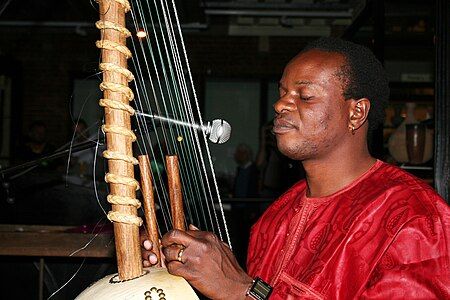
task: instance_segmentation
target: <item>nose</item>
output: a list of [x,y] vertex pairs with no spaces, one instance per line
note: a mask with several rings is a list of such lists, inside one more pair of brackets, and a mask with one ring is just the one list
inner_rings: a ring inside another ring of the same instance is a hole
[[274,103],[273,107],[276,113],[279,114],[281,113],[295,110],[295,103],[292,98],[290,98],[287,94],[283,96],[282,96]]

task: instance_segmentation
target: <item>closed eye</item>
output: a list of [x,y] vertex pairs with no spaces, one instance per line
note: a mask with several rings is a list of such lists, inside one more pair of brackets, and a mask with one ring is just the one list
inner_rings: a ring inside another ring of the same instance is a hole
[[303,101],[307,101],[312,99],[314,97],[312,96],[302,96],[299,98]]

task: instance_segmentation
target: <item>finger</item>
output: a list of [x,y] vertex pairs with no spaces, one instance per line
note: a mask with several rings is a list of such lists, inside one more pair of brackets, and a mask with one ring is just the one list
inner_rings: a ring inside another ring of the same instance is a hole
[[150,255],[154,252],[147,250],[143,250],[142,249],[141,254],[143,260],[148,260],[149,255]]
[[155,253],[151,251],[143,251],[142,254],[143,265],[146,267],[153,265],[155,265],[158,261],[158,259]]
[[149,261],[151,265],[155,265],[158,261],[158,259],[155,253],[152,252],[148,257],[148,261]]
[[207,241],[213,243],[215,243],[220,240],[216,235],[212,233],[207,231],[203,231],[199,230],[197,228],[194,230],[188,230],[184,232],[192,237],[192,239],[190,243],[191,246],[198,246],[199,241],[201,243]]
[[231,249],[229,245],[230,244],[225,243],[227,242],[222,241],[222,245],[229,249]]
[[144,241],[149,239],[147,234],[145,230],[141,230],[139,233],[139,237],[141,245],[142,245],[142,244]]
[[180,245],[177,245],[173,244],[171,245],[163,248],[163,253],[165,257],[165,261],[169,263],[172,262],[184,263],[185,261],[185,257],[183,256],[185,248],[180,247]]
[[170,231],[164,235],[161,241],[161,245],[164,247],[167,247],[173,244],[184,245],[182,246],[188,247],[191,243],[195,241],[193,236],[183,231],[174,229]]
[[198,231],[201,230],[192,224],[189,225],[189,230],[196,231]]
[[167,263],[167,267],[166,267],[169,273],[173,275],[182,277],[189,281],[191,279],[191,275],[187,269],[184,264],[174,261]]
[[145,260],[143,260],[143,266],[146,267],[151,267],[151,263],[149,261]]
[[152,245],[151,241],[148,240],[144,240],[143,244],[142,242],[143,247],[147,250],[152,250],[153,245]]
[[166,268],[167,268],[166,263],[166,262],[164,254],[162,254],[161,257],[161,267]]

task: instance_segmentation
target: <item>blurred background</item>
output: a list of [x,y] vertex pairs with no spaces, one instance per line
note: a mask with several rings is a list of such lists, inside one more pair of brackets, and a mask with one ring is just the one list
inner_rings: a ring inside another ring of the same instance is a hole
[[[226,205],[232,237],[239,260],[244,263],[249,228],[265,208],[283,191],[304,176],[301,166],[276,152],[270,132],[273,113],[272,105],[277,100],[279,79],[285,64],[311,40],[324,36],[340,37],[368,46],[383,63],[389,76],[391,95],[384,125],[370,133],[370,150],[376,157],[406,169],[436,187],[444,197],[448,197],[448,77],[449,49],[436,47],[435,39],[444,37],[448,43],[449,14],[447,1],[394,0],[180,0],[176,2],[194,81],[204,119],[224,118],[232,125],[233,135],[225,145],[210,145],[222,196]],[[5,170],[0,179],[0,224],[69,226],[76,233],[90,232],[104,215],[99,203],[105,207],[106,186],[101,182],[105,171],[102,159],[95,154],[91,141],[97,138],[103,112],[97,104],[100,97],[98,72],[99,52],[94,44],[100,35],[94,24],[98,19],[97,3],[87,0],[60,0],[34,1],[1,0],[0,9],[0,169]],[[8,287],[12,283],[4,282],[0,294],[36,299],[47,296],[61,286],[80,265],[82,259],[48,258],[43,262],[44,254],[20,256],[5,250],[0,260],[2,270],[16,269],[19,264],[24,271],[12,272],[10,278],[29,281],[29,287],[12,292]],[[101,263],[94,259],[85,263],[85,281],[72,283],[52,299],[71,299],[95,278],[111,270],[113,260],[107,257]],[[73,153],[68,153],[24,167],[28,163],[68,148],[73,138],[78,143],[86,143],[87,147]],[[407,135],[420,134],[420,145],[408,150]],[[97,180],[98,200],[93,190],[93,180]],[[2,231],[20,230],[13,226]],[[102,231],[111,233],[108,226]]]

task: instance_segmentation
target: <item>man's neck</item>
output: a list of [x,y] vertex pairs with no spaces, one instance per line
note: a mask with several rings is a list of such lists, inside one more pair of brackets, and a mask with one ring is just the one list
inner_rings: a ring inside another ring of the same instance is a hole
[[307,197],[322,197],[330,195],[342,189],[357,179],[373,166],[376,161],[367,151],[363,151],[360,153],[346,153],[346,155],[339,155],[329,156],[325,159],[309,160],[303,161],[303,165],[306,172],[306,178],[308,186]]

